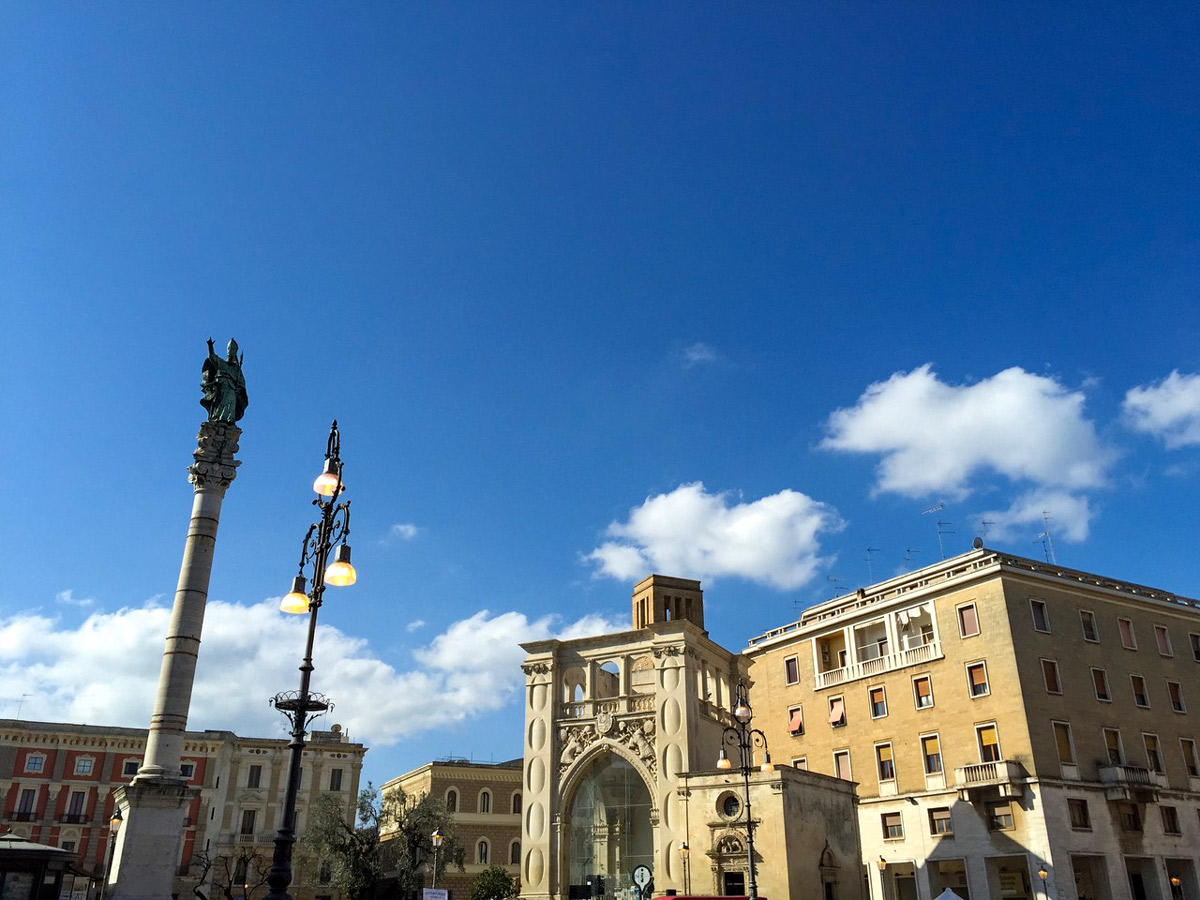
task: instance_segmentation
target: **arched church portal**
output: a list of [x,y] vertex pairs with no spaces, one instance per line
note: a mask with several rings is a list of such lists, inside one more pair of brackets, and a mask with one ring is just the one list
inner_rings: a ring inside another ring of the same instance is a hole
[[652,802],[649,789],[632,763],[615,753],[607,751],[592,759],[578,775],[568,809],[568,836],[565,842],[566,858],[564,867],[569,898],[628,897],[634,869],[641,864],[653,869],[654,860],[653,833],[651,821]]

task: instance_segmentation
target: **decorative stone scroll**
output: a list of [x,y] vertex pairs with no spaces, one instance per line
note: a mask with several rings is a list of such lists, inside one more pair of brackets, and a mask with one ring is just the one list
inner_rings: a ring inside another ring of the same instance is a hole
[[197,447],[193,452],[195,462],[187,469],[189,482],[195,485],[196,489],[215,488],[224,491],[236,477],[236,469],[242,463],[233,457],[237,453],[241,429],[234,425],[211,422],[203,422],[197,437]]
[[535,663],[521,666],[522,671],[528,676],[536,674],[547,674],[550,670],[550,665],[543,663]]
[[663,647],[653,647],[652,652],[655,658],[672,657],[679,656],[683,652],[681,645],[671,645]]

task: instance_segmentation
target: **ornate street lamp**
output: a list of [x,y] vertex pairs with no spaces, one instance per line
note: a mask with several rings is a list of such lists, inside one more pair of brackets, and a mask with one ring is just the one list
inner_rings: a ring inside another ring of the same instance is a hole
[[118,807],[114,812],[109,821],[110,835],[104,878],[100,895],[100,900],[105,900],[117,835],[121,827],[123,820],[123,815]]
[[[736,724],[723,729],[723,743],[737,748],[739,755],[739,763],[744,785],[749,873],[748,898],[754,900],[758,899],[754,848],[749,775],[754,763],[754,747],[763,749],[763,761],[759,770],[764,773],[774,772],[763,731],[748,727],[753,715],[748,700],[747,688],[742,680],[736,686],[732,709],[732,714]],[[732,763],[724,748],[721,748],[716,768],[723,770],[732,769]]]
[[1182,885],[1182,881],[1180,877],[1176,875],[1172,875],[1169,879],[1173,897],[1178,898],[1183,898]]
[[[332,709],[333,705],[324,695],[310,691],[314,639],[318,612],[326,585],[347,586],[356,583],[356,573],[350,562],[349,531],[350,501],[337,502],[344,488],[340,455],[340,436],[335,419],[329,435],[324,470],[312,485],[318,497],[312,501],[321,513],[318,522],[311,524],[303,541],[298,573],[293,580],[292,590],[281,601],[281,611],[309,615],[306,649],[301,669],[300,691],[279,693],[270,701],[292,724],[288,777],[271,870],[266,878],[270,889],[264,900],[290,900],[287,889],[292,879],[292,852],[295,841],[295,813],[307,727],[314,718]],[[312,588],[306,592],[305,566],[311,567]],[[332,562],[328,560],[334,543],[338,543]]]
[[690,890],[688,875],[688,866],[690,853],[690,849],[686,841],[681,843],[679,850],[679,854],[683,868],[684,893],[688,894]]
[[442,844],[444,836],[440,828],[434,830],[431,836],[432,845],[434,850],[434,856],[431,888],[436,890],[436,882],[438,858],[439,849]]
[[1037,873],[1042,882],[1043,888],[1043,894],[1046,895],[1047,891],[1047,878],[1049,873],[1045,865],[1042,865],[1039,869]]

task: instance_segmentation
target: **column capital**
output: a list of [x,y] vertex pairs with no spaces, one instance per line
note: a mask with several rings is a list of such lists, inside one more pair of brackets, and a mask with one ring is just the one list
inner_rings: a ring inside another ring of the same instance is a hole
[[195,490],[214,489],[224,492],[236,477],[236,469],[242,463],[234,458],[242,430],[231,423],[203,422],[197,437],[197,447],[194,453],[195,462],[188,469],[188,481],[195,485]]

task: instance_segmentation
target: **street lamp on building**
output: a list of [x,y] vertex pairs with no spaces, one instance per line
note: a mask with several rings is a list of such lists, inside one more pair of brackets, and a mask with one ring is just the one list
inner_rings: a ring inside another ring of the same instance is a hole
[[1043,894],[1045,895],[1047,891],[1047,878],[1049,873],[1044,864],[1039,869],[1037,873],[1042,882],[1043,888]]
[[109,878],[114,852],[117,835],[121,827],[123,820],[123,815],[118,807],[114,812],[109,821],[110,836],[106,863],[104,877],[100,894],[100,900],[105,900]]
[[1176,875],[1172,875],[1169,879],[1174,900],[1182,900],[1183,895],[1182,888],[1182,881],[1180,877]]
[[431,836],[432,845],[434,850],[434,858],[431,888],[436,889],[436,882],[438,859],[438,854],[444,838],[443,832],[439,828],[434,830]]
[[[723,742],[737,749],[740,770],[743,778],[746,817],[748,865],[748,899],[754,900],[758,899],[753,834],[754,825],[751,813],[750,771],[754,764],[754,747],[760,747],[764,753],[760,771],[766,773],[775,771],[771,761],[766,738],[761,730],[749,728],[753,715],[748,699],[747,687],[743,681],[739,681],[736,687],[731,711],[736,724],[724,727]],[[732,761],[722,747],[717,763],[717,769],[728,770],[732,768]]]
[[[326,585],[347,586],[356,583],[356,573],[350,562],[349,531],[350,501],[337,501],[344,490],[340,452],[340,436],[335,419],[328,440],[324,469],[312,486],[318,497],[312,501],[321,514],[319,520],[310,526],[303,541],[298,573],[294,578],[291,591],[282,599],[281,611],[309,615],[305,655],[300,668],[301,678],[299,691],[279,693],[270,701],[292,724],[288,777],[272,863],[267,879],[270,890],[264,900],[290,900],[287,889],[292,879],[292,852],[295,841],[295,814],[307,726],[315,717],[332,709],[333,705],[324,695],[310,691],[314,639],[318,612]],[[312,588],[306,591],[306,568],[311,569]],[[335,543],[339,544],[330,562],[330,551]]]
[[679,850],[679,855],[682,863],[683,871],[683,883],[684,893],[687,894],[690,892],[690,888],[688,874],[688,867],[690,851],[687,841],[681,843]]

